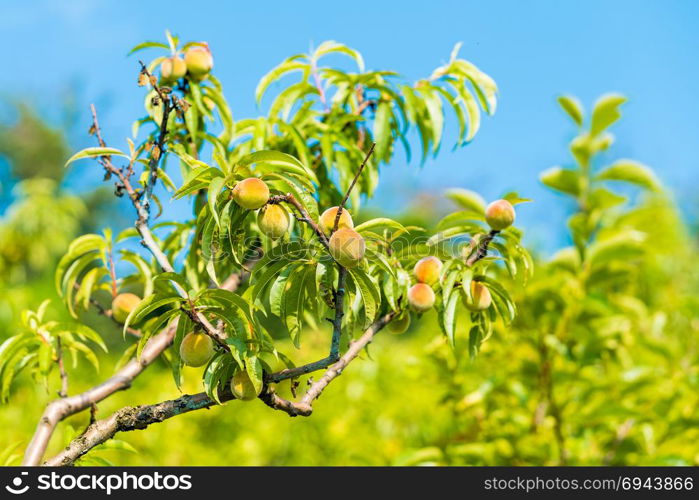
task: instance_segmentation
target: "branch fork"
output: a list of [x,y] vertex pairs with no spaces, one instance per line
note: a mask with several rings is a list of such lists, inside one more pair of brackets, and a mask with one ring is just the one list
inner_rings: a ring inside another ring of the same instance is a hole
[[[148,341],[139,359],[134,359],[106,381],[80,394],[70,397],[62,397],[48,404],[25,454],[23,465],[39,465],[57,424],[67,417],[86,409],[91,408],[91,422],[82,435],[74,440],[61,453],[47,461],[45,465],[69,465],[98,445],[113,437],[116,433],[145,428],[149,425],[188,412],[217,404],[204,393],[189,395],[149,406],[125,407],[103,420],[94,420],[96,404],[120,390],[127,389],[136,377],[166,350],[174,340],[177,321]],[[312,403],[323,391],[372,340],[375,334],[394,318],[395,312],[386,314],[369,327],[359,339],[351,344],[345,354],[340,356],[339,351],[344,304],[346,269],[338,263],[338,285],[333,298],[335,312],[330,353],[327,357],[310,364],[267,375],[264,388],[259,398],[269,406],[293,416],[309,416],[312,412]],[[155,79],[141,62],[141,73],[147,77],[165,106],[157,143],[151,150],[148,181],[144,190],[139,192],[133,188],[130,178],[133,173],[133,160],[126,169],[114,167],[109,155],[100,157],[99,161],[109,177],[113,174],[118,179],[117,190],[127,193],[138,215],[135,226],[142,238],[142,245],[148,249],[164,272],[174,272],[174,268],[160,247],[148,226],[150,201],[157,177],[158,164],[163,155],[167,132],[167,121],[170,111],[177,109],[177,102],[171,105],[168,93],[158,87]],[[277,395],[272,384],[322,369],[327,369],[319,380],[313,382],[299,403],[289,401]],[[269,203],[289,202],[301,215],[300,220],[310,225],[324,246],[329,249],[328,238],[298,200],[291,194],[271,196]],[[231,350],[225,342],[225,334],[216,329],[200,311],[193,309],[185,311],[205,332],[226,349]],[[337,229],[341,213],[363,169],[376,147],[373,143],[340,204],[334,223],[333,232]],[[93,124],[90,131],[95,134],[101,147],[106,147],[99,125],[95,105],[91,105]],[[242,275],[236,279],[228,278],[225,283],[233,291],[243,279]],[[227,388],[220,396],[221,401],[234,399]],[[186,291],[175,283],[175,287],[183,298],[187,298]],[[67,375],[62,386],[61,396],[67,391]]]

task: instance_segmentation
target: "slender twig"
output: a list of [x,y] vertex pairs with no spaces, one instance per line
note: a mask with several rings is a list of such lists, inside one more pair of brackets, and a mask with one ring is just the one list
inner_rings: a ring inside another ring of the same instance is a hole
[[285,380],[294,378],[326,368],[338,360],[337,358],[333,359],[330,355],[317,361],[295,367],[282,370],[281,371],[266,375],[265,380],[269,383],[277,383]]
[[330,366],[319,380],[312,384],[299,403],[288,402],[290,406],[285,406],[282,408],[276,408],[286,412],[293,416],[310,416],[313,410],[312,405],[313,401],[318,398],[325,388],[336,378],[341,375],[343,371],[373,339],[373,337],[395,317],[396,312],[390,312],[380,318],[371,325],[360,338],[351,343],[347,351],[342,355],[338,361]]
[[56,346],[57,364],[58,364],[61,382],[61,388],[58,393],[59,397],[63,398],[67,397],[68,393],[68,375],[65,369],[62,347],[61,338],[60,336],[56,336]]
[[[164,272],[175,272],[173,267],[155,239],[148,225],[149,215],[146,199],[141,204],[140,197],[131,184],[129,177],[123,170],[115,167],[109,157],[103,156],[101,163],[107,171],[118,178],[123,188],[129,196],[138,215],[135,226],[142,239],[141,244],[150,251]],[[225,335],[214,327],[203,314],[194,308],[184,310],[191,319],[202,327],[204,332],[208,335],[224,350],[230,352],[230,348],[225,341]],[[149,164],[151,172],[157,168],[158,162],[162,154],[155,154],[152,150]],[[163,119],[160,130],[159,144],[164,143],[167,132],[167,120]],[[183,299],[188,299],[187,291],[176,282],[171,282],[174,288]],[[95,130],[99,129],[96,110],[93,105],[93,125]],[[105,147],[104,141],[99,138],[101,146]]]
[[159,129],[159,133],[156,145],[153,146],[148,163],[149,173],[144,193],[144,200],[143,205],[146,213],[150,213],[150,202],[152,197],[152,193],[157,180],[157,172],[160,159],[164,156],[166,139],[168,132],[168,121],[170,113],[176,108],[169,95],[164,92],[157,84],[157,79],[150,74],[142,61],[138,61],[141,65],[141,72],[147,76],[152,86],[158,95],[160,103],[163,107],[163,114]]
[[355,112],[355,114],[359,115],[363,113],[367,108],[376,104],[375,100],[368,99],[370,100],[365,100],[360,103]]
[[[295,377],[302,374],[321,369],[338,360],[342,330],[342,320],[344,316],[344,306],[345,282],[347,269],[336,261],[338,269],[338,282],[337,289],[334,294],[334,303],[335,315],[331,321],[333,329],[330,352],[328,357],[306,365],[285,371],[284,375],[277,375],[278,380]],[[268,203],[275,203],[286,202],[292,204],[301,214],[300,220],[310,225],[323,245],[329,250],[329,242],[326,235],[305,209],[292,194],[272,196]],[[376,144],[372,144],[346,192],[337,212],[334,222],[333,232],[337,230],[341,213],[354,187],[369,159],[374,151]]]
[[492,241],[499,232],[498,230],[491,230],[491,231],[478,240],[477,244],[475,244],[475,250],[471,252],[470,256],[467,258],[466,263],[467,266],[471,267],[477,262],[487,256],[489,246]]
[[284,202],[291,204],[299,212],[300,216],[299,220],[309,225],[317,236],[320,241],[327,249],[328,247],[328,239],[327,237],[319,226],[316,221],[315,222],[304,207],[290,192],[284,195],[277,195],[271,196],[268,202],[270,204],[277,204]]
[[371,146],[353,179],[345,194],[343,199],[338,208],[335,218],[332,230],[333,234],[337,230],[342,212],[349,197],[364,168],[374,151],[377,143],[373,142]]

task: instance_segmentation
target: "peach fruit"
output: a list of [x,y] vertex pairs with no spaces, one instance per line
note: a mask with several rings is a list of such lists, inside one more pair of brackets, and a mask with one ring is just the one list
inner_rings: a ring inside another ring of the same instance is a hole
[[333,258],[341,265],[347,268],[352,268],[359,264],[364,256],[366,245],[363,237],[352,229],[347,228],[343,228],[337,230],[331,237],[329,241],[329,251]]
[[493,230],[500,231],[512,225],[515,219],[515,210],[513,206],[508,200],[500,199],[489,204],[486,208],[485,215],[485,219],[487,223]]
[[413,272],[418,282],[431,285],[437,282],[439,279],[441,271],[443,265],[440,259],[434,256],[429,256],[421,259],[415,264]]
[[471,300],[469,301],[465,293],[463,293],[463,300],[464,304],[470,311],[477,312],[487,309],[492,304],[492,298],[489,290],[483,283],[476,281],[471,281],[470,289],[471,293]]
[[183,339],[180,346],[180,356],[185,365],[193,367],[199,367],[204,365],[210,360],[214,353],[213,340],[206,334],[198,332],[189,332]]
[[278,204],[270,204],[265,206],[259,211],[258,218],[258,226],[261,232],[270,238],[277,239],[287,233],[290,225],[290,217],[288,211],[282,206]]
[[432,308],[435,302],[435,293],[429,285],[422,283],[417,283],[410,288],[408,292],[408,303],[413,310],[417,312],[424,312]]
[[[327,209],[321,215],[319,221],[320,227],[326,234],[330,234],[330,233],[334,227],[335,220],[339,207],[335,206]],[[343,208],[338,224],[338,229],[344,228],[353,229],[354,225],[351,215],[347,209]]]
[[231,387],[231,391],[236,398],[243,401],[250,401],[255,399],[260,394],[255,388],[247,372],[240,370],[233,375],[230,386]]
[[124,293],[116,295],[112,302],[112,316],[118,323],[124,324],[129,313],[140,303],[141,299],[140,297],[132,293]]
[[233,198],[238,205],[245,209],[254,210],[260,208],[266,204],[269,199],[270,194],[269,189],[265,182],[255,177],[251,177],[240,181],[234,187],[232,192]]

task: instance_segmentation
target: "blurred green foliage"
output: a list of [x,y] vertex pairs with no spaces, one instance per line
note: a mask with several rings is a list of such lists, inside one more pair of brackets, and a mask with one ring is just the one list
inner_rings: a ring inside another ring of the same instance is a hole
[[16,110],[16,118],[7,123],[0,123],[0,157],[10,166],[0,181],[2,198],[7,204],[0,216],[0,337],[5,338],[19,322],[20,311],[39,306],[38,296],[57,298],[53,284],[53,269],[69,243],[76,236],[90,230],[102,219],[106,209],[111,205],[111,196],[104,196],[108,189],[101,187],[75,195],[64,188],[67,183],[64,165],[70,151],[65,131],[55,128],[42,119],[30,105],[20,102],[8,104]]
[[17,105],[18,118],[14,124],[0,124],[0,156],[6,157],[10,164],[12,177],[19,180],[35,178],[47,178],[59,182],[64,176],[62,161],[68,157],[69,148],[64,135],[61,131],[53,128],[43,121],[29,105],[21,103]]

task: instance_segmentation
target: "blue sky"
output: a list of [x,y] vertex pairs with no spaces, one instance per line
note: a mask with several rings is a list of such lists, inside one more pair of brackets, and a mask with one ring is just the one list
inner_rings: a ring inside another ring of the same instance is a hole
[[[209,41],[216,58],[216,74],[223,82],[237,118],[258,114],[252,95],[258,78],[287,55],[303,51],[327,39],[335,39],[361,50],[369,68],[394,69],[412,80],[425,76],[446,59],[455,42],[463,41],[462,54],[496,79],[500,90],[498,112],[482,124],[481,132],[470,146],[452,153],[446,147],[436,161],[406,166],[399,161],[386,170],[374,204],[391,211],[403,206],[406,193],[457,186],[475,189],[490,199],[513,189],[537,200],[519,211],[531,241],[547,245],[565,217],[563,205],[537,182],[540,170],[570,161],[566,145],[574,131],[554,102],[560,93],[577,94],[588,107],[598,95],[612,90],[629,96],[622,122],[612,129],[618,140],[610,158],[630,157],[652,166],[666,185],[673,189],[687,216],[695,216],[699,203],[695,192],[699,182],[699,102],[698,98],[699,1],[450,1],[254,2],[220,1],[147,3],[134,1],[0,1],[0,31],[4,68],[0,75],[0,96],[30,97],[48,117],[54,113],[64,89],[79,81],[79,98],[86,103],[97,102],[102,111],[102,125],[114,145],[129,135],[131,120],[142,115],[143,91],[134,85],[136,59],[124,57],[129,47],[146,39],[162,39],[166,27],[185,39]],[[88,139],[79,139],[74,146],[85,146]]]

